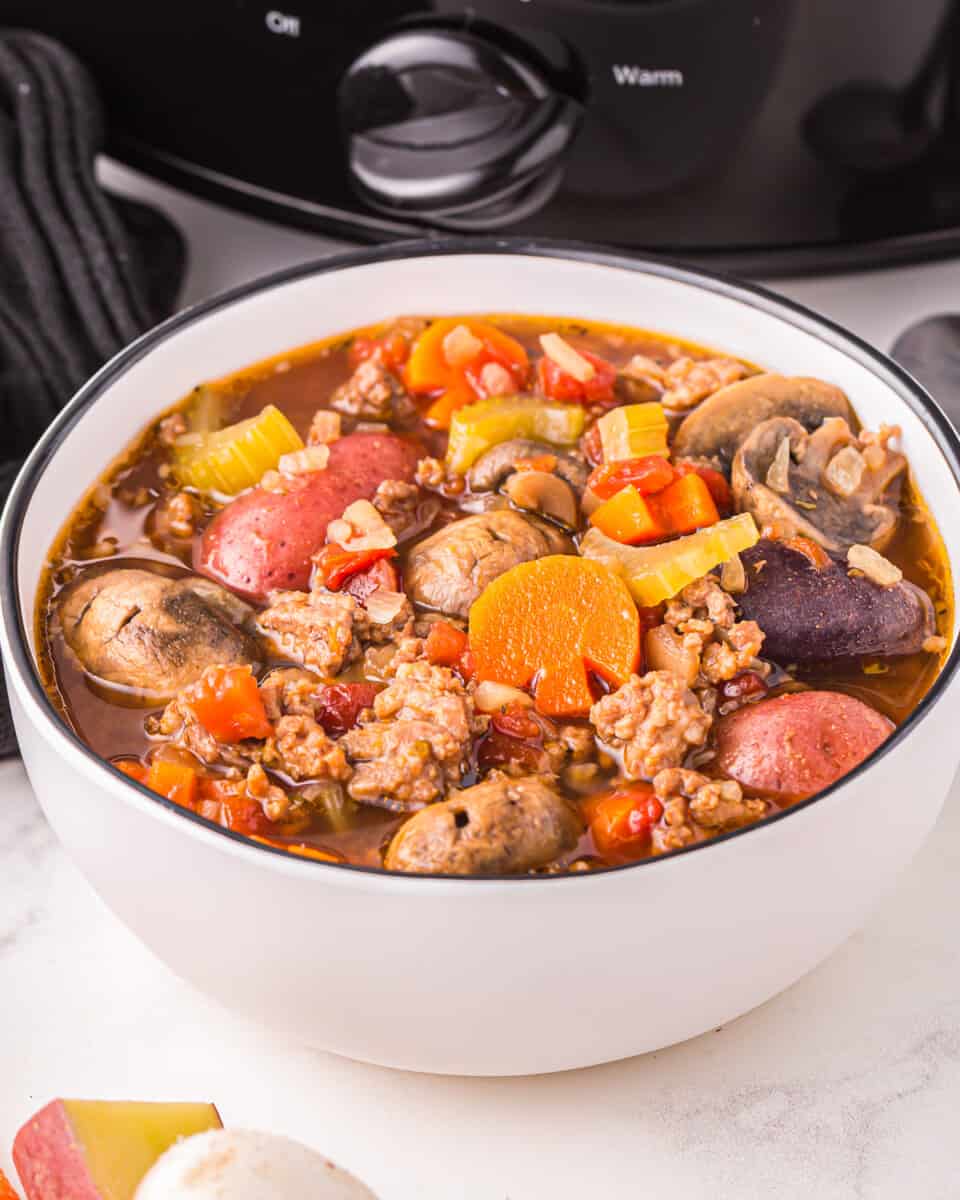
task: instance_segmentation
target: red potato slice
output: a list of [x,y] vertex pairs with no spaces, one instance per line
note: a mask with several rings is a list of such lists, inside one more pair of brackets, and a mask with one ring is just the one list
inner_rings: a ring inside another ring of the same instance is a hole
[[28,1200],[132,1200],[139,1183],[156,1160],[179,1139],[223,1126],[217,1111],[213,1104],[86,1101],[57,1099],[36,1113],[19,1131],[14,1141],[13,1158]]
[[749,789],[780,801],[794,801],[814,795],[845,775],[877,749],[895,729],[892,721],[854,697],[835,692],[809,691],[789,694],[750,705],[722,718],[715,727],[717,755],[715,762],[720,771]]
[[309,584],[312,554],[323,544],[328,523],[341,515],[345,507],[357,499],[371,499],[381,481],[388,479],[412,481],[421,450],[416,444],[390,434],[355,433],[331,443],[328,466],[324,470],[293,477],[284,493],[253,488],[226,506],[209,525],[196,548],[194,560],[196,569],[250,600],[263,601],[271,589],[304,590]]

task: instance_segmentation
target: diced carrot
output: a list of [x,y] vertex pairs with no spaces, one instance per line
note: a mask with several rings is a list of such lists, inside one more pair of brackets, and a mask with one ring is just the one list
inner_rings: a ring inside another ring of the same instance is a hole
[[718,523],[720,516],[709,487],[700,474],[689,474],[683,476],[652,498],[661,524],[672,534],[685,534]]
[[0,1169],[0,1200],[20,1200],[5,1174]]
[[255,679],[249,666],[219,667],[207,669],[198,681],[185,690],[184,699],[202,726],[220,742],[233,743],[249,738],[267,738],[272,732]]
[[[441,393],[427,410],[425,420],[436,428],[447,429],[456,410],[488,395],[483,383],[483,366],[495,362],[508,373],[517,391],[523,390],[529,374],[529,362],[526,352],[520,343],[488,322],[470,318],[453,317],[436,320],[415,340],[403,377],[410,391],[421,394]],[[462,327],[466,336],[460,341],[465,345],[480,347],[474,356],[465,361],[459,356],[451,363],[445,349],[446,338]]]
[[343,857],[315,846],[305,843],[286,842],[256,834],[250,834],[251,840],[271,847],[283,850],[294,855],[319,861],[335,863],[344,861]]
[[718,509],[722,515],[729,515],[733,510],[733,498],[730,486],[723,473],[710,467],[687,461],[679,461],[673,465],[677,473],[682,475],[692,473],[699,475],[707,485]]
[[146,782],[147,772],[147,767],[139,761],[131,760],[114,761],[112,765],[126,775],[142,784]]
[[551,473],[556,469],[557,459],[555,455],[546,453],[538,455],[518,458],[514,464],[515,471],[537,471]]
[[584,805],[592,837],[598,853],[607,858],[628,861],[645,855],[649,846],[653,827],[663,815],[663,807],[650,785],[639,784],[591,799]]
[[627,680],[638,664],[640,649],[639,617],[624,581],[605,565],[572,556],[554,555],[513,567],[487,586],[470,611],[470,646],[476,660],[477,678],[533,690],[538,711],[549,716],[574,716],[586,713],[594,701],[589,678],[593,672],[617,687]]
[[634,485],[629,484],[618,491],[593,512],[590,519],[592,524],[607,536],[618,542],[633,545],[654,541],[669,535],[669,530],[663,527],[653,506],[653,497],[642,496]]
[[707,484],[697,473],[682,476],[654,495],[641,496],[634,484],[625,486],[593,512],[590,519],[592,524],[608,537],[623,544],[639,545],[686,533],[714,524],[719,520],[719,514]]
[[171,760],[155,758],[151,763],[145,782],[147,787],[177,804],[189,808],[194,808],[198,793],[198,772],[187,764]]
[[455,667],[468,646],[468,635],[446,621],[438,620],[431,624],[425,643],[425,653],[429,662],[435,665]]

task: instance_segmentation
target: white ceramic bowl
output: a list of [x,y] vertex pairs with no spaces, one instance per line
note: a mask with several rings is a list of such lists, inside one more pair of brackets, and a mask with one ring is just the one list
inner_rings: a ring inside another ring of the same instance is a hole
[[269,278],[175,317],[120,354],[82,390],[32,454],[9,501],[2,527],[2,652],[23,758],[41,804],[64,845],[118,916],[179,974],[229,1006],[306,1041],[359,1059],[424,1071],[479,1074],[548,1072],[626,1057],[691,1037],[744,1013],[800,978],[856,930],[932,828],[960,757],[955,725],[958,649],[928,697],[877,754],[837,786],[763,825],[669,857],[593,875],[487,880],[411,877],[301,860],[245,842],[171,806],[97,759],[58,719],[37,680],[31,629],[35,594],[48,549],[80,494],[157,411],[198,383],[306,342],[400,313],[515,312],[571,315],[650,327],[711,345],[779,371],[819,376],[845,388],[865,422],[900,424],[906,453],[942,529],[954,574],[960,565],[958,439],[929,397],[890,361],[816,316],[761,291],[658,263],[629,260],[585,248],[500,241],[417,244],[351,254]]

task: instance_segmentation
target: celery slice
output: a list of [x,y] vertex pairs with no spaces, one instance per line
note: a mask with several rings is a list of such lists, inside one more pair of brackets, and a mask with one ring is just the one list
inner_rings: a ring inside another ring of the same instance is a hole
[[534,438],[556,445],[573,445],[582,434],[585,423],[584,409],[579,405],[544,401],[527,395],[482,400],[457,410],[451,418],[447,455],[449,470],[463,475],[482,453],[499,443],[518,437]]
[[652,546],[636,547],[617,543],[594,527],[585,535],[580,546],[581,554],[585,557],[605,562],[620,573],[638,604],[651,607],[674,596],[688,584],[700,578],[735,555],[755,544],[760,538],[752,514],[744,513],[719,522],[710,527],[671,541]]
[[303,442],[287,418],[276,407],[269,405],[257,416],[213,432],[202,434],[187,434],[177,440],[173,449],[175,471],[180,482],[201,492],[234,495],[258,482],[267,470],[275,468],[283,454],[304,448]]
[[657,402],[647,403],[621,406],[613,409],[598,420],[597,424],[599,429],[605,462],[614,462],[654,455],[670,457],[667,443],[668,423],[662,406]]

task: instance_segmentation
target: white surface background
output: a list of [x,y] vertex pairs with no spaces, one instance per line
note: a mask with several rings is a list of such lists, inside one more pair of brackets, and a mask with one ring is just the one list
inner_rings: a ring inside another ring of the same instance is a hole
[[[0,763],[0,1165],[9,1171],[8,1146],[18,1126],[53,1096],[212,1099],[228,1123],[274,1129],[314,1145],[363,1177],[384,1200],[511,1200],[656,1197],[697,1200],[921,1197],[928,1200],[960,1196],[954,1146],[960,1122],[960,798],[956,784],[936,833],[865,929],[820,969],[769,1004],[713,1034],[644,1058],[558,1076],[505,1080],[463,1080],[390,1072],[288,1044],[218,1009],[170,974],[111,916],[55,844],[17,762]],[[108,166],[109,183],[165,207],[189,237],[192,260],[183,300],[187,304],[270,270],[324,254],[334,245],[325,239],[252,221]],[[960,307],[960,262],[951,262],[864,275],[781,282],[774,285],[886,349],[899,330],[921,315]],[[623,920],[650,920],[652,914],[624,912]],[[390,1021],[390,995],[384,995],[383,1019]]]

